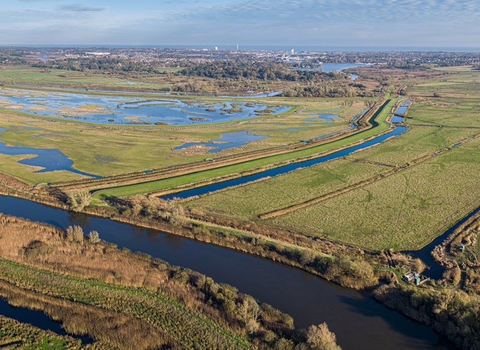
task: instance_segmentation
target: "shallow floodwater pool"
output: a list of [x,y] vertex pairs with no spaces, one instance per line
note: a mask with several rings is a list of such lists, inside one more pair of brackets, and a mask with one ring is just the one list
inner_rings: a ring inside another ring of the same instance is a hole
[[207,142],[189,142],[175,148],[173,150],[180,150],[185,149],[189,147],[196,146],[202,146],[210,148],[209,153],[217,153],[223,150],[242,146],[250,142],[262,140],[269,137],[267,136],[256,135],[255,133],[250,133],[247,131],[243,131],[239,132],[233,132],[222,134],[220,138],[218,139],[211,140]]
[[0,106],[9,109],[37,115],[69,120],[74,120],[98,124],[171,125],[182,125],[214,123],[233,121],[280,113],[290,110],[289,106],[275,106],[250,102],[237,101],[233,102],[210,102],[184,101],[168,98],[149,98],[110,96],[100,96],[76,93],[58,92],[32,91],[13,89],[1,89],[0,94]]
[[[0,154],[16,156],[26,156],[26,158],[18,161],[18,163],[38,168],[40,168],[35,171],[40,173],[61,170],[69,171],[81,175],[96,178],[100,178],[101,176],[84,172],[73,168],[74,162],[58,149],[46,149],[6,145],[4,142],[0,142]],[[0,132],[3,132],[7,130],[6,128],[0,128]]]

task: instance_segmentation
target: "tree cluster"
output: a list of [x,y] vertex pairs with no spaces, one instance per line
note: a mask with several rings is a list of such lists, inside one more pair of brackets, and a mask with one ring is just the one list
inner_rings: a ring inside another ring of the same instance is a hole
[[272,81],[270,80],[290,81],[307,82],[329,80],[333,77],[328,74],[317,71],[304,71],[292,69],[291,65],[272,62],[246,62],[231,60],[226,61],[218,61],[196,64],[191,64],[176,74],[187,76],[208,77],[206,78],[221,79],[227,78],[234,79],[246,79]]
[[443,290],[439,291],[407,286],[394,286],[386,285],[379,288],[375,291],[375,297],[390,307],[395,309],[427,325],[432,327],[438,332],[444,335],[457,346],[463,349],[480,349],[480,334],[478,331],[480,327],[480,296],[474,294],[466,293],[460,290]]

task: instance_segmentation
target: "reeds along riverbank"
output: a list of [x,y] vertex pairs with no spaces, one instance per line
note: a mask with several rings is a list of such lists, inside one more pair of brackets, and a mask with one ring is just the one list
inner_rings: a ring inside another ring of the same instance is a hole
[[[62,230],[49,226],[1,215],[0,226],[4,228],[1,240],[0,256],[1,272],[0,295],[23,306],[40,308],[53,317],[62,321],[71,332],[85,333],[121,348],[158,348],[165,345],[177,348],[190,347],[196,344],[201,348],[250,348],[256,346],[266,349],[275,348],[276,343],[300,344],[306,339],[294,334],[292,318],[265,304],[260,305],[251,297],[240,293],[233,287],[218,284],[208,277],[192,271],[170,266],[162,261],[141,253],[132,253],[126,249],[121,251],[111,244],[90,242],[86,239],[68,235]],[[132,332],[138,336],[133,337],[129,344],[124,338]]]

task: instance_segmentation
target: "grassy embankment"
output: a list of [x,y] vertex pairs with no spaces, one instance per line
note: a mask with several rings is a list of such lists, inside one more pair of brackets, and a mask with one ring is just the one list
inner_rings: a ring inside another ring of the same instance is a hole
[[122,197],[143,193],[149,193],[170,190],[177,187],[191,184],[195,185],[203,181],[217,181],[218,177],[233,176],[240,176],[245,172],[251,173],[257,171],[262,168],[269,168],[276,165],[288,163],[294,161],[298,161],[303,158],[312,158],[324,153],[333,151],[339,148],[345,147],[351,144],[361,142],[366,139],[388,130],[389,125],[386,121],[393,107],[398,102],[398,98],[394,98],[388,100],[378,111],[374,117],[378,124],[373,128],[363,131],[341,139],[317,146],[287,153],[254,160],[210,170],[200,171],[195,173],[174,177],[168,179],[140,184],[106,189],[98,192],[96,196],[102,195]]
[[232,349],[261,347],[267,349],[279,342],[287,342],[293,331],[293,319],[265,304],[259,305],[251,297],[241,294],[233,287],[218,284],[209,278],[193,271],[172,267],[162,261],[140,253],[133,254],[127,250],[119,251],[115,246],[104,243],[93,243],[76,234],[67,234],[63,231],[50,226],[2,215],[0,219],[2,230],[0,257],[0,295],[15,305],[42,310],[55,319],[60,320],[67,331],[76,334],[86,334],[108,345],[125,349],[158,348],[165,345],[175,348],[219,348]]

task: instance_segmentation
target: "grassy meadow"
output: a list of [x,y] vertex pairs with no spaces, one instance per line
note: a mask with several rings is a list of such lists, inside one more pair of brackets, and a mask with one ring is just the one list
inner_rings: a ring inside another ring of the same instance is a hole
[[[97,87],[116,89],[128,87],[129,90],[142,89],[162,90],[171,86],[173,84],[169,84],[163,79],[154,79],[146,75],[143,78],[141,75],[135,78],[118,76],[117,77],[101,73],[93,72],[80,72],[68,70],[46,70],[41,68],[37,68],[22,66],[4,66],[0,71],[0,81],[7,85],[23,84],[45,86],[57,86],[65,88],[77,88],[79,87],[93,89]],[[181,68],[164,68],[165,73],[178,71]]]
[[387,171],[390,168],[375,165],[341,159],[329,162],[323,165],[297,170],[288,174],[275,177],[258,182],[228,190],[218,192],[196,199],[188,201],[185,205],[189,207],[245,220],[257,220],[259,214],[283,208],[301,201],[317,197],[348,186]]
[[[342,160],[326,163],[260,182],[213,194],[186,202],[186,206],[228,217],[235,217],[289,230],[326,238],[373,250],[393,248],[407,250],[418,249],[430,242],[447,228],[480,205],[478,174],[480,170],[480,140],[471,138],[480,133],[480,98],[476,84],[480,79],[480,73],[463,68],[450,71],[450,75],[437,77],[435,81],[409,87],[410,98],[414,101],[408,113],[409,131],[378,146],[351,155]],[[444,153],[359,189],[355,189],[313,205],[268,220],[259,220],[259,214],[288,207],[328,193],[388,170],[387,166],[402,167],[421,157],[427,157],[448,148]]]
[[467,145],[459,147],[444,155],[439,156],[405,171],[376,182],[361,189],[355,190],[313,206],[270,220],[269,224],[307,233],[375,250],[393,248],[399,250],[418,249],[427,244],[454,223],[479,206],[478,175],[480,168],[480,140],[476,139]]
[[[74,168],[87,172],[103,176],[160,168],[166,168],[170,166],[236,154],[242,152],[282,146],[347,129],[351,119],[365,108],[367,102],[363,100],[335,100],[319,99],[306,101],[282,99],[262,100],[258,103],[299,106],[288,112],[273,116],[260,117],[242,121],[217,124],[174,126],[165,125],[153,126],[101,125],[43,117],[0,108],[0,127],[8,130],[1,131],[1,140],[8,145],[41,148],[57,148],[74,161]],[[173,149],[187,142],[204,142],[220,138],[223,133],[246,131],[259,135],[268,136],[268,138],[217,153],[209,153],[206,147],[192,147],[177,151]],[[44,174],[38,174],[30,167],[17,164],[15,157],[2,156],[2,170],[32,184],[43,182],[54,182],[80,178],[80,176],[67,172],[56,172]],[[322,113],[333,113],[342,116],[329,123],[316,117]]]

